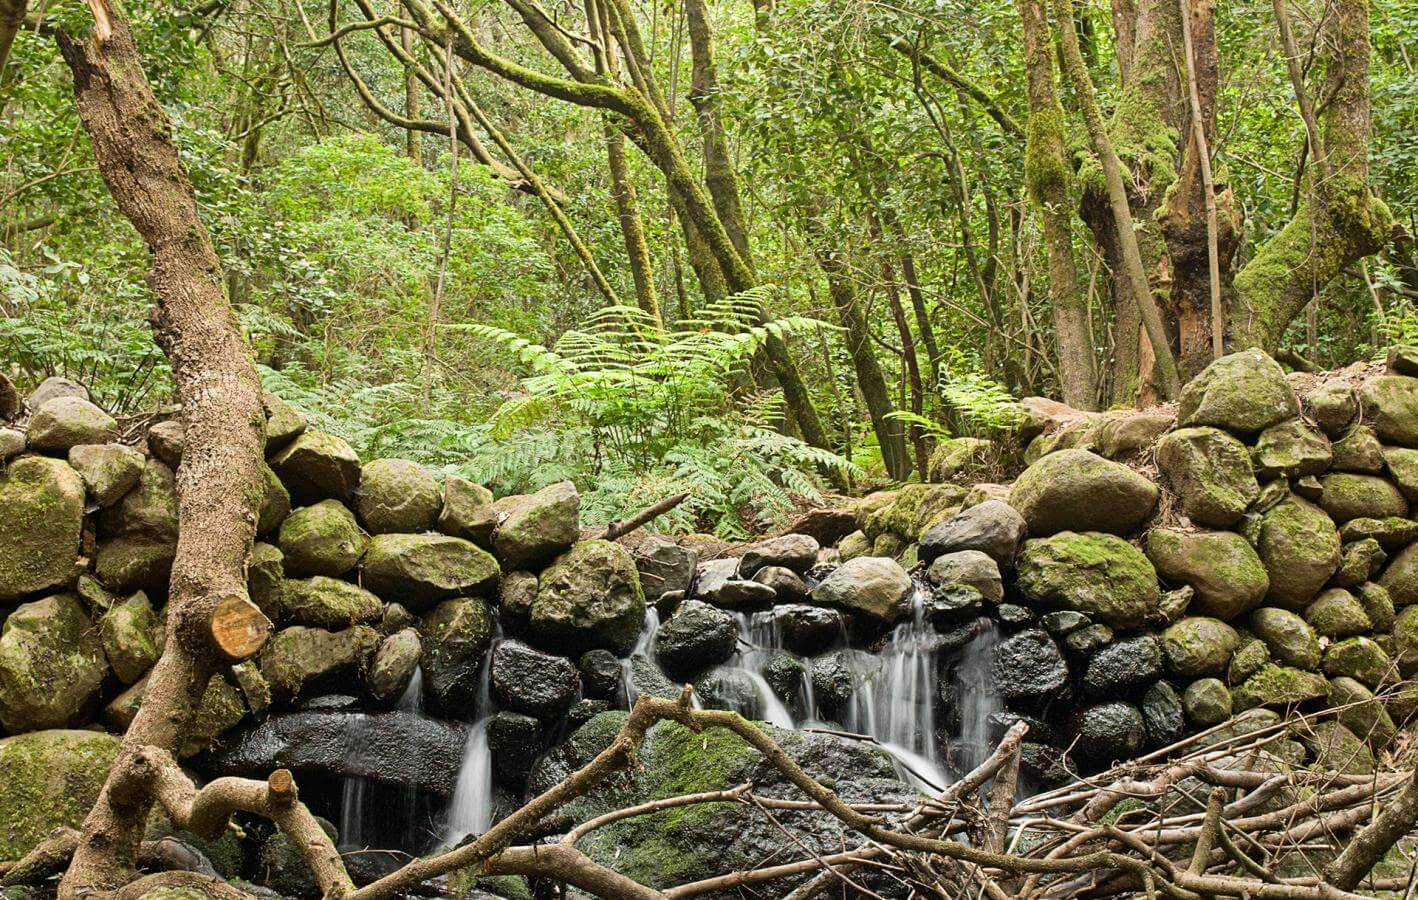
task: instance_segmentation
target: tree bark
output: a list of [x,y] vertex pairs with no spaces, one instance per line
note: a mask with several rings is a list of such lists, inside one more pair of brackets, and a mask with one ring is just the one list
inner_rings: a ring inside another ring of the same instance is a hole
[[[75,78],[77,109],[112,197],[146,242],[152,259],[147,282],[158,302],[153,321],[156,339],[170,359],[184,423],[184,454],[177,473],[180,537],[170,580],[167,642],[97,802],[84,821],[81,838],[59,893],[65,899],[118,888],[130,879],[152,795],[121,791],[116,778],[146,746],[175,752],[211,673],[234,653],[255,653],[272,627],[247,598],[245,570],[263,492],[264,416],[256,371],[224,293],[221,268],[171,136],[170,122],[151,92],[128,24],[106,0],[89,0],[96,24],[91,38],[81,41],[59,32],[60,49]],[[235,609],[248,634],[214,633],[213,622],[230,622]]]
[[691,50],[692,73],[689,100],[697,112],[703,141],[705,180],[717,213],[737,251],[751,265],[752,257],[737,178],[728,147],[727,135],[719,114],[717,99],[718,87],[713,38],[705,0],[685,0],[687,27]]
[[24,22],[27,8],[27,0],[0,0],[0,78],[3,78],[6,65],[12,48],[13,42]]

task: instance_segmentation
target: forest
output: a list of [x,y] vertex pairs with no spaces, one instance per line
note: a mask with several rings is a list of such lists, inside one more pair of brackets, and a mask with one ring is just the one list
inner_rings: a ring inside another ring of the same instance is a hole
[[0,898],[521,898],[1414,897],[1418,884],[1418,3],[1400,0],[456,0],[0,0]]

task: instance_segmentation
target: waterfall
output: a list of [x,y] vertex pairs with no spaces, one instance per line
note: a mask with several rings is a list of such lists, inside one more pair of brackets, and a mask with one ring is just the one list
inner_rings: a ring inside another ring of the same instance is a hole
[[364,812],[365,798],[368,786],[366,777],[361,776],[346,776],[343,781],[339,826],[338,827],[339,849],[343,851],[364,849],[368,843],[364,831],[365,816]]
[[502,638],[500,626],[495,628],[493,639],[480,665],[478,694],[475,712],[477,717],[471,724],[465,746],[453,797],[445,819],[444,840],[450,844],[460,841],[468,834],[481,834],[493,825],[494,798],[492,762],[487,732],[489,718],[496,711],[491,689],[491,663],[493,655]]
[[951,761],[957,772],[967,772],[982,762],[993,750],[990,721],[992,715],[1004,709],[1003,699],[994,685],[991,673],[991,664],[1000,632],[992,619],[983,619],[979,633],[962,649],[952,677],[959,703],[960,723],[959,735],[952,743],[950,750]]
[[777,617],[770,611],[754,613],[751,618],[742,612],[737,614],[740,642],[734,658],[721,668],[733,672],[750,688],[751,695],[745,698],[744,708],[736,710],[748,718],[763,721],[777,727],[790,729],[795,726],[794,718],[784,703],[770,687],[763,673],[774,656],[783,651],[781,630]]
[[660,625],[659,610],[651,603],[646,610],[643,627],[631,652],[628,656],[620,660],[622,675],[622,690],[627,708],[632,707],[639,696],[639,692],[634,683],[633,672],[634,661],[638,659],[648,661],[653,664],[651,657],[654,648],[654,644]]
[[[372,784],[366,776],[345,776],[342,785],[338,832],[339,848],[346,851],[360,850],[375,846],[389,846],[380,840],[391,837],[412,837],[414,833],[413,822],[419,793],[415,787]],[[346,755],[358,754],[370,741],[367,716],[361,712],[346,717],[344,731]],[[418,716],[423,714],[422,671],[416,667],[408,685],[395,706],[396,710]],[[375,807],[367,813],[365,808],[372,803]]]

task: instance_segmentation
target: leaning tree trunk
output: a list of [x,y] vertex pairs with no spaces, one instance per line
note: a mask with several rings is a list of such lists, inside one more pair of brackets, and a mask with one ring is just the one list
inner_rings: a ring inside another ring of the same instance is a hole
[[134,790],[132,774],[146,748],[176,752],[209,676],[220,666],[254,655],[270,634],[270,623],[248,599],[244,575],[263,489],[264,418],[258,378],[223,289],[222,270],[171,136],[171,125],[148,85],[129,25],[106,0],[89,0],[96,24],[91,39],[81,41],[59,33],[60,48],[75,77],[77,111],[91,141],[98,166],[117,205],[147,243],[152,259],[147,281],[158,303],[153,320],[156,339],[170,358],[185,429],[184,454],[177,473],[180,537],[171,577],[165,650],[150,676],[139,711],[127,731],[108,779],[83,825],[82,836],[60,888],[60,897],[73,898],[117,888],[132,878],[135,855],[153,799],[147,791]]

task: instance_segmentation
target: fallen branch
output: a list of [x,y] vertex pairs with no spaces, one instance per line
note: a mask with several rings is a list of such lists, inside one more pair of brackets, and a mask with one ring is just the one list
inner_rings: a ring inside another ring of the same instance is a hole
[[683,492],[663,499],[626,519],[610,523],[598,538],[604,540],[613,541],[634,531],[658,517],[672,510],[689,497],[689,492]]

